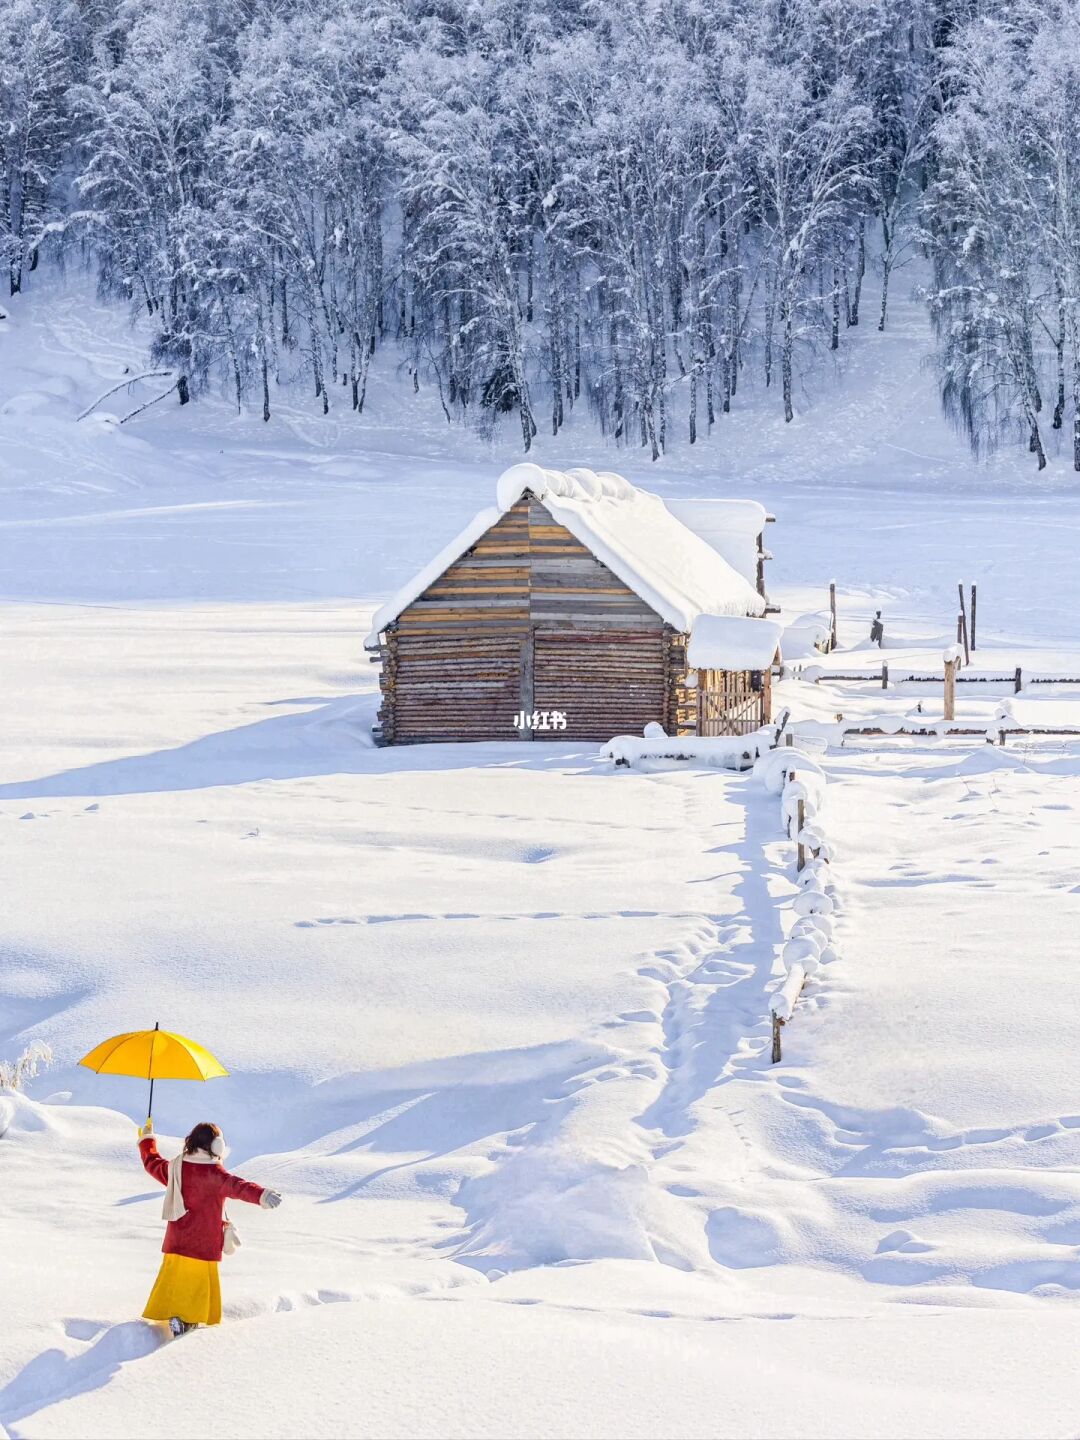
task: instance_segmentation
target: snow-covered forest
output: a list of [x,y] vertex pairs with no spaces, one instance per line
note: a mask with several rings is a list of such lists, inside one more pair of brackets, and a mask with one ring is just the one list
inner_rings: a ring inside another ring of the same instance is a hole
[[657,458],[673,433],[693,443],[739,404],[740,390],[766,387],[788,420],[799,410],[803,381],[834,360],[852,326],[888,327],[890,294],[918,279],[935,320],[943,402],[980,453],[1003,438],[1027,444],[1042,467],[1049,428],[1073,427],[1074,464],[1080,468],[1080,29],[1075,5],[1044,0],[537,0],[0,0],[0,239],[13,293],[30,289],[42,258],[94,267],[103,291],[151,317],[162,378],[184,401],[211,384],[270,415],[280,384],[308,386],[315,407],[363,410],[371,356],[384,346],[414,386],[435,388],[447,416],[486,431],[510,416],[525,449],[582,407],[608,438]]

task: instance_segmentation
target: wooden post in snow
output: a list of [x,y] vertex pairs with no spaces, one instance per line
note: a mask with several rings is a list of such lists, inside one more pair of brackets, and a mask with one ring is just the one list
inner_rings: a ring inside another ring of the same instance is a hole
[[960,617],[962,625],[962,638],[965,655],[965,665],[970,664],[970,656],[969,633],[966,607],[962,582],[958,582],[958,589],[960,608]]
[[881,673],[881,687],[883,690],[887,690],[889,681],[889,672],[888,665],[883,662]]
[[781,1028],[783,1023],[773,1011],[772,1018],[772,1045],[771,1060],[773,1064],[780,1063],[782,1059],[781,1042]]
[[945,660],[944,689],[944,719],[948,722],[955,722],[956,676],[956,661],[954,656]]
[[801,872],[805,868],[806,862],[806,847],[802,839],[802,834],[805,824],[805,800],[800,797],[797,802],[797,872]]
[[1022,668],[1018,665],[1015,670],[1014,681],[1014,693],[1020,693],[1022,688]]
[[976,648],[976,619],[977,587],[973,582],[971,588],[971,597],[970,601],[971,609],[970,647],[973,652]]
[[959,613],[957,616],[956,631],[956,643],[960,646],[963,642],[963,617]]
[[837,615],[836,592],[836,583],[832,580],[829,587],[830,611],[830,651],[834,651],[837,645]]

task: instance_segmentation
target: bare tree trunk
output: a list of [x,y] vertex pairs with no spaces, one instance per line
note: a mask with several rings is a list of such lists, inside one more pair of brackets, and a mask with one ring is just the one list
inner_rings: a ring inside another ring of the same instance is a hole
[[283,349],[291,349],[295,342],[290,330],[290,322],[288,302],[287,280],[283,269],[280,284],[281,310],[282,319],[281,342]]
[[785,421],[789,423],[793,420],[792,390],[793,368],[793,326],[792,301],[789,293],[785,293],[782,303],[783,336],[782,351],[782,386]]
[[734,399],[737,393],[739,368],[741,361],[741,329],[740,314],[741,292],[740,274],[736,269],[729,288],[729,316],[728,320],[730,363],[730,375],[727,387],[727,401],[726,410],[730,412],[730,401]]
[[374,354],[376,339],[374,325],[376,321],[372,318],[372,331],[365,344],[358,335],[360,368],[359,385],[355,408],[358,414],[363,413],[366,396],[366,388],[371,360]]
[[832,311],[830,341],[830,348],[833,352],[839,349],[840,313],[840,297],[839,266],[834,262],[832,273]]
[[228,305],[222,301],[222,311],[225,321],[228,349],[234,381],[234,385],[237,413],[242,414],[242,378],[239,357],[236,345],[235,334]]
[[617,323],[613,316],[609,328],[609,341],[614,373],[613,394],[613,409],[614,436],[617,441],[623,436],[625,423],[625,396],[624,383],[618,345]]
[[889,287],[893,261],[887,254],[883,263],[883,274],[880,312],[877,330],[882,333],[886,327],[887,308]]
[[860,220],[854,283],[850,293],[850,302],[847,319],[848,327],[856,327],[859,322],[859,312],[861,300],[861,290],[866,268],[865,228],[864,221]]
[[575,266],[575,290],[574,311],[575,319],[573,397],[575,401],[580,397],[581,381],[581,310],[580,275]]
[[1066,330],[1066,308],[1064,296],[1059,286],[1058,295],[1058,330],[1054,341],[1056,356],[1057,382],[1057,396],[1053,415],[1052,428],[1057,430],[1062,427],[1065,404],[1065,352]]
[[1037,457],[1037,467],[1040,471],[1045,468],[1047,463],[1037,419],[1032,418],[1031,429],[1030,449]]
[[1025,383],[1036,415],[1041,413],[1043,404],[1035,362],[1030,316],[1026,316],[1021,333]]
[[658,460],[660,455],[658,444],[652,404],[651,400],[645,403],[642,408],[643,443],[649,443],[651,452],[651,458],[654,462]]
[[311,338],[311,349],[315,394],[316,398],[322,398],[322,409],[325,416],[328,412],[329,406],[328,395],[322,365],[322,360],[318,338],[313,334]]

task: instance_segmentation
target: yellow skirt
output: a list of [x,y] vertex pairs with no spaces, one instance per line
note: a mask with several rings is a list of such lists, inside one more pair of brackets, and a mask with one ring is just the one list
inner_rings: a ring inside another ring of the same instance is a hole
[[166,1254],[143,1313],[143,1319],[166,1322],[175,1317],[188,1323],[215,1325],[221,1321],[221,1304],[218,1263],[191,1258],[175,1254]]

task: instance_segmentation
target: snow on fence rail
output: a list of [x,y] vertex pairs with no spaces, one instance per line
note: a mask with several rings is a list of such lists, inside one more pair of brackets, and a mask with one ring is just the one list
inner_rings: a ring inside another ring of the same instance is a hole
[[[887,663],[880,667],[854,672],[841,672],[817,665],[805,666],[795,672],[796,678],[808,683],[820,684],[824,682],[881,684],[884,678],[891,685],[911,683],[918,684],[942,684],[941,672],[930,670],[904,669],[891,673]],[[957,673],[956,684],[1010,684],[1018,694],[1025,686],[1080,685],[1080,676],[1066,672],[1052,673],[1048,672],[1030,673],[1018,666],[1010,671],[981,671],[977,673]]]
[[716,768],[739,770],[749,770],[761,756],[774,748],[783,725],[783,720],[780,725],[771,724],[744,736],[668,736],[660,725],[655,722],[645,727],[644,736],[616,736],[603,747],[601,756],[611,761],[618,767],[627,767],[650,762],[677,761],[690,762]]
[[858,722],[840,725],[842,745],[846,736],[864,736],[934,738],[982,738],[989,744],[1005,745],[1007,736],[1026,737],[1080,737],[1080,726],[1045,723],[1030,719],[1023,723],[1017,719],[1012,701],[1007,698],[1002,699],[987,724],[957,722],[949,712],[953,709],[947,691],[944,717],[941,721],[919,717],[887,715],[864,717]]
[[772,1039],[772,1063],[782,1060],[781,1031],[791,1018],[806,981],[837,956],[833,941],[833,917],[836,907],[836,893],[831,868],[833,852],[820,822],[825,793],[825,776],[820,766],[808,754],[793,748],[789,746],[776,749],[761,757],[754,768],[768,790],[780,796],[782,814],[789,837],[796,842],[796,878],[800,890],[791,907],[797,917],[781,953],[786,972],[782,985],[771,995]]

